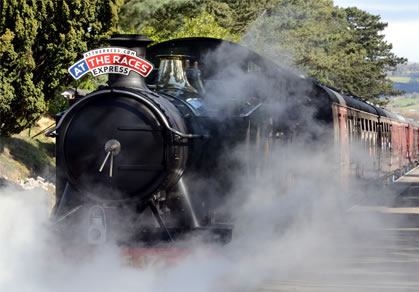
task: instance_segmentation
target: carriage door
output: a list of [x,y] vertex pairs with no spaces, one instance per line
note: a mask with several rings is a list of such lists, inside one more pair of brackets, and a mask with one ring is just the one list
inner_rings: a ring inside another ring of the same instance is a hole
[[349,131],[348,116],[348,112],[346,108],[339,105],[335,104],[335,109],[334,113],[336,113],[334,126],[335,132],[335,142],[337,142],[339,146],[341,171],[342,177],[342,182],[347,185],[349,182],[350,164],[349,147],[348,149],[349,143]]
[[409,123],[407,127],[405,127],[406,135],[406,156],[407,162],[409,165],[410,168],[411,158],[411,154],[412,132],[412,128],[410,124]]

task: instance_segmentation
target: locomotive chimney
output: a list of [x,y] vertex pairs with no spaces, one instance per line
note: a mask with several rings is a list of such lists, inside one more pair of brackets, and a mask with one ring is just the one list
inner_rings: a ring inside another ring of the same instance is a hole
[[[153,42],[144,35],[128,34],[118,34],[110,36],[112,37],[105,41],[112,46],[119,47],[127,48],[131,50],[136,52],[138,58],[139,57],[145,59],[146,49],[147,45]],[[128,75],[113,74],[109,74],[109,78],[108,82],[109,86],[118,87],[138,88],[148,90],[144,78],[135,72],[131,71]]]

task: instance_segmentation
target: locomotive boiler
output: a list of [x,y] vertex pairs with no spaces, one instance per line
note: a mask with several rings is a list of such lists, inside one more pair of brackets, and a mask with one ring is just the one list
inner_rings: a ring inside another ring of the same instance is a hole
[[[119,67],[124,59],[109,56],[120,63],[105,66],[107,56],[101,53],[113,54],[123,49],[135,53],[137,58],[145,58],[146,48],[152,41],[141,35],[117,35],[106,41],[111,45],[110,49],[91,51],[85,57],[86,64],[96,66],[92,74],[109,73],[108,85],[75,100],[69,109],[57,116],[57,126],[47,134],[56,138],[57,189],[56,202],[53,214],[57,224],[63,227],[65,237],[69,240],[97,244],[112,240],[120,242],[137,242],[172,241],[192,233],[211,237],[211,240],[226,242],[231,238],[232,228],[227,215],[216,212],[231,184],[224,167],[235,168],[234,162],[225,157],[220,158],[226,147],[231,147],[250,136],[249,128],[250,118],[256,116],[260,103],[239,104],[233,100],[229,101],[231,110],[229,118],[220,118],[220,113],[227,109],[226,105],[217,108],[206,103],[203,97],[205,93],[198,62],[191,57],[174,52],[152,56],[160,59],[160,66],[148,77],[148,87],[144,77],[131,70],[128,75]],[[80,74],[85,65],[79,62],[80,71],[70,68],[70,73]]]

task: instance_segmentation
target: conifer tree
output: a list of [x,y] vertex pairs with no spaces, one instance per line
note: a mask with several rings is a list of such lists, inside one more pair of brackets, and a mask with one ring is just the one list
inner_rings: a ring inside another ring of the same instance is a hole
[[[407,62],[407,59],[398,57],[392,52],[392,45],[385,41],[383,31],[387,27],[387,23],[381,22],[380,17],[354,7],[345,9],[347,20],[351,34],[351,42],[352,50],[359,50],[360,54],[356,68],[351,68],[346,76],[342,74],[341,83],[341,88],[350,93],[372,100],[383,95],[387,96],[400,94],[401,92],[393,89],[393,82],[387,78],[387,72],[396,70],[397,65]],[[347,83],[352,87],[345,86]]]
[[246,45],[262,54],[277,60],[277,62],[286,66],[302,69],[303,73],[327,85],[335,87],[350,95],[358,96],[364,99],[379,103],[386,103],[381,97],[401,93],[392,89],[392,82],[385,77],[388,70],[394,70],[398,64],[404,63],[406,59],[397,57],[391,51],[392,46],[385,41],[382,32],[387,24],[380,22],[380,17],[372,15],[356,8],[345,9],[334,6],[331,0],[312,1],[308,0],[278,0],[267,12],[257,19],[249,32],[243,37],[243,41]]
[[123,0],[9,0],[0,2],[0,135],[5,136],[17,133],[34,124],[47,109],[48,104],[57,96],[57,92],[63,85],[70,82],[67,69],[84,52],[96,46],[114,31],[118,22],[119,7],[123,4]]

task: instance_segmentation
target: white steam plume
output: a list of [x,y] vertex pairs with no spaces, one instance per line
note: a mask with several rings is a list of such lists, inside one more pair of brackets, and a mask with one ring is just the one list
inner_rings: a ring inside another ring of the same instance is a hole
[[[344,276],[337,271],[343,271],[352,265],[351,258],[358,255],[358,245],[364,242],[374,247],[380,240],[373,231],[389,226],[387,221],[384,225],[379,216],[369,213],[354,216],[347,212],[355,204],[359,204],[366,197],[376,199],[388,195],[381,190],[367,189],[356,182],[352,182],[349,189],[342,181],[338,156],[339,151],[330,141],[314,142],[307,133],[315,133],[319,138],[331,130],[312,118],[314,111],[303,102],[312,99],[307,81],[302,79],[289,80],[284,70],[283,75],[261,80],[260,87],[251,88],[258,94],[276,99],[267,101],[274,105],[268,112],[286,126],[298,125],[305,130],[300,137],[271,145],[269,158],[265,159],[263,151],[252,153],[251,157],[243,156],[245,145],[240,145],[224,154],[244,165],[261,165],[261,172],[248,176],[244,168],[233,171],[234,185],[223,208],[230,210],[235,225],[232,243],[222,247],[217,247],[191,242],[194,251],[181,262],[170,266],[159,264],[143,269],[137,269],[121,266],[119,249],[114,246],[105,246],[90,256],[84,256],[83,251],[78,254],[65,255],[54,238],[54,232],[48,220],[48,206],[45,193],[34,191],[19,192],[7,188],[0,190],[0,291],[13,292],[27,291],[36,292],[112,291],[134,292],[142,291],[165,292],[256,291],[268,281],[315,280],[328,283],[340,277],[346,282],[357,283],[370,281],[356,274]],[[227,74],[223,78],[227,87],[217,88],[227,96],[231,94],[235,98],[247,97],[249,88],[243,80],[248,80],[243,71],[233,67],[227,67]],[[210,91],[210,101],[214,107],[224,106],[226,101]],[[238,57],[233,55],[213,54],[211,59],[222,58],[218,62]],[[365,160],[369,155],[354,146],[353,153],[357,153],[359,160]],[[398,273],[406,272],[401,268],[395,268]],[[373,266],[371,272],[380,272]],[[221,114],[220,119],[227,118]]]

